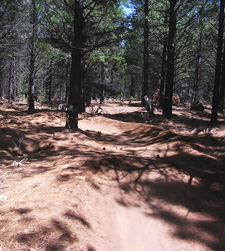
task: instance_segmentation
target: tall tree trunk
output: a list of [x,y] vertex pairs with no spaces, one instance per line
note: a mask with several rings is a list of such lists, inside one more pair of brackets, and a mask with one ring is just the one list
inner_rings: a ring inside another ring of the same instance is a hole
[[80,51],[75,51],[75,49],[72,53],[71,75],[70,78],[70,87],[68,105],[67,116],[66,127],[70,129],[77,129],[78,127],[78,123],[79,103],[79,91],[80,79],[81,59],[81,53],[78,52]]
[[52,61],[50,61],[50,63],[48,71],[48,82],[47,80],[48,84],[48,99],[50,103],[52,99],[52,76],[53,72]]
[[[160,85],[159,102],[159,106],[162,107],[163,107],[164,97],[165,82],[167,67],[167,60],[166,56],[167,52],[168,34],[164,34],[163,48],[162,57],[161,75]],[[166,10],[165,19],[165,24],[167,27],[168,21],[168,9]]]
[[219,26],[217,44],[217,57],[216,61],[215,78],[213,96],[212,109],[211,118],[211,122],[217,122],[217,116],[219,105],[219,92],[221,77],[221,69],[223,44],[224,22],[224,8],[225,0],[220,0],[220,7],[219,22]]
[[222,71],[222,77],[220,85],[220,89],[219,104],[219,110],[222,114],[223,113],[224,105],[224,100],[225,84],[225,38],[224,40],[223,56]]
[[12,58],[10,61],[10,71],[9,75],[10,73],[9,78],[9,96],[8,100],[9,104],[12,104],[13,100],[13,67]]
[[0,58],[0,98],[2,98],[3,94],[3,87],[2,89],[3,85],[2,87],[3,82],[2,81],[3,75],[2,66],[3,68],[2,62],[2,58]]
[[115,84],[115,62],[113,61],[111,69],[110,80],[111,87],[112,86],[116,85]]
[[101,65],[101,77],[100,92],[100,104],[104,104],[105,97],[105,93],[104,89],[105,85],[105,70],[103,62]]
[[162,107],[163,107],[164,98],[162,97],[164,97],[163,92],[164,94],[165,82],[167,66],[166,60],[167,44],[167,37],[164,37],[163,51],[162,55],[162,59],[161,74],[160,89],[159,106]]
[[16,102],[17,100],[17,88],[16,73],[16,59],[17,58],[13,57],[13,74],[12,72],[13,76],[13,101]]
[[68,65],[66,68],[66,89],[65,102],[69,103],[68,102],[69,98],[69,94],[70,80],[70,70],[69,72],[70,69]]
[[9,103],[11,104],[15,101],[16,101],[17,96],[16,93],[16,68],[15,70],[16,65],[15,61],[15,57],[12,57],[10,61],[10,68],[9,85]]
[[199,88],[200,80],[200,69],[202,57],[201,58],[202,50],[202,19],[201,22],[201,29],[199,37],[199,45],[198,50],[196,54],[196,62],[195,67],[194,84],[194,97],[192,102],[195,103],[197,103],[198,99]]
[[177,7],[177,1],[179,0],[170,0],[169,29],[168,43],[167,70],[166,82],[165,93],[165,98],[163,108],[163,114],[166,118],[170,119],[172,116],[172,103],[173,87],[174,83],[175,59],[175,47],[176,27]]
[[81,80],[79,87],[79,113],[81,113],[85,112],[85,105],[84,90],[84,84],[83,79],[84,81],[84,76],[83,67],[81,63],[81,78],[80,82]]
[[202,45],[203,27],[203,20],[202,13],[206,3],[203,0],[203,6],[200,10],[198,16],[199,14],[199,21],[200,31],[198,39],[198,46],[196,54],[195,68],[194,83],[193,89],[194,93],[193,94],[193,98],[191,101],[191,103],[196,103],[198,102],[199,90],[199,86],[201,78],[200,72],[202,57]]
[[74,11],[74,27],[73,48],[71,54],[72,58],[70,78],[70,87],[68,105],[67,115],[66,122],[66,127],[74,130],[78,128],[78,115],[80,107],[79,108],[79,103],[80,99],[79,96],[81,85],[82,77],[81,79],[82,61],[82,48],[84,37],[83,35],[85,22],[83,15],[83,0],[75,0]]
[[32,8],[32,21],[31,19],[32,26],[32,30],[31,45],[30,60],[30,64],[29,83],[29,110],[31,110],[35,108],[34,105],[34,97],[35,79],[35,71],[36,53],[36,48],[37,30],[37,20],[38,16],[37,15],[37,11],[36,7],[35,0],[32,0],[31,4]]
[[144,58],[143,75],[143,81],[142,98],[142,105],[145,106],[145,98],[143,98],[147,95],[148,97],[148,91],[149,73],[148,75],[149,67],[149,23],[148,19],[149,11],[149,0],[145,0],[144,3],[144,14],[145,18],[144,27]]
[[131,77],[130,92],[130,98],[135,96],[135,89],[134,86],[135,88],[134,83],[134,71],[132,68]]
[[91,104],[92,92],[93,92],[92,88],[92,84],[89,78],[86,83],[85,90],[85,98],[86,106],[90,106]]

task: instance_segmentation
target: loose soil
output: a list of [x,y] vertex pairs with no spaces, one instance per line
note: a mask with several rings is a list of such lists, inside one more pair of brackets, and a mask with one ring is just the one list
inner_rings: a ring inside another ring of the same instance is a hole
[[79,117],[79,130],[73,131],[64,128],[65,120],[65,113],[49,107],[39,107],[34,112],[27,111],[27,105],[22,103],[10,105],[2,99],[0,106],[0,250],[40,250],[51,251],[55,250],[78,251],[165,251],[178,250],[193,251],[224,250],[225,244],[225,164],[225,124],[224,116],[220,115],[218,124],[210,124],[210,109],[206,108],[204,112],[194,112],[184,107],[174,107],[174,119],[166,120],[158,110],[154,116],[149,117],[139,102],[129,103],[109,100],[97,112],[101,114],[95,115],[99,105],[95,104]]

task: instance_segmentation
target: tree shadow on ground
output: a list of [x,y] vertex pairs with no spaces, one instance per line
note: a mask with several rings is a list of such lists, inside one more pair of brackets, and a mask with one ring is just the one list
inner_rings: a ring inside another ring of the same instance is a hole
[[[224,213],[225,199],[225,170],[224,165],[218,165],[217,161],[210,158],[200,158],[197,156],[194,157],[189,154],[179,153],[174,156],[166,156],[159,159],[151,160],[140,158],[125,157],[124,155],[110,156],[106,156],[102,155],[101,157],[92,159],[84,163],[87,169],[95,169],[94,175],[101,173],[107,177],[115,179],[118,183],[118,187],[126,193],[128,197],[131,196],[136,199],[137,203],[130,204],[130,200],[126,201],[123,196],[116,201],[121,205],[127,207],[136,207],[142,200],[152,213],[145,213],[149,217],[158,218],[173,227],[174,231],[172,235],[176,238],[188,241],[192,241],[200,243],[213,250],[222,250],[225,244],[225,233],[224,229],[225,219]],[[185,166],[178,167],[173,163],[177,162],[182,163],[180,159],[187,160],[191,158],[193,159]],[[189,175],[195,177],[195,183],[190,183]],[[174,208],[181,208],[185,213],[176,212]],[[155,173],[161,176],[159,178],[153,179]],[[185,175],[186,179],[182,179]]]
[[[56,218],[56,217],[51,218],[44,224],[39,222],[32,214],[33,209],[27,208],[16,208],[12,209],[10,213],[13,213],[20,216],[19,222],[23,223],[23,228],[15,229],[19,226],[17,222],[16,227],[11,229],[11,239],[7,246],[7,250],[22,250],[29,251],[30,249],[35,250],[51,251],[70,250],[84,251],[84,249],[78,246],[79,240],[76,234],[72,229],[67,219],[72,219],[72,220],[82,224],[85,227],[89,229],[91,227],[88,221],[81,215],[70,210],[68,210],[63,214]],[[18,242],[17,249],[13,245],[13,241]],[[21,244],[21,249],[18,248]],[[1,225],[4,226],[4,224]]]
[[[199,136],[183,136],[149,125],[145,130],[143,126],[123,132],[115,137],[91,131],[81,131],[73,132],[57,127],[53,128],[41,127],[43,142],[40,138],[31,138],[41,129],[34,127],[26,133],[26,137],[30,140],[27,144],[31,149],[26,148],[26,144],[21,148],[24,152],[28,152],[30,161],[37,159],[41,161],[49,157],[68,157],[64,174],[61,169],[56,177],[58,182],[68,182],[75,179],[79,175],[91,174],[91,176],[117,182],[119,190],[134,199],[137,203],[131,203],[122,197],[116,199],[119,204],[128,207],[134,207],[143,202],[149,209],[146,216],[162,220],[174,228],[173,236],[179,239],[201,243],[213,250],[223,250],[225,243],[225,233],[224,229],[225,219],[224,215],[225,199],[225,149],[224,142],[210,135]],[[24,243],[35,242],[40,236],[50,232],[58,233],[57,238],[49,242],[45,250],[59,250],[65,243],[74,241],[76,238],[65,223],[52,218],[51,225],[36,232],[18,234],[18,241]],[[157,144],[163,145],[173,143],[173,149],[168,148],[167,152],[157,154],[153,157],[134,156],[128,155],[128,151],[114,153],[109,151],[105,152],[100,148],[96,148],[78,143],[71,138],[96,142],[103,146],[108,144],[128,146],[133,147],[138,146],[142,147]],[[14,151],[11,147],[13,144],[12,139],[17,139],[24,131],[18,129],[4,128],[0,130],[4,138],[1,142],[3,150],[1,154],[5,158],[12,156]],[[70,211],[65,211],[63,217],[80,223],[87,228],[92,228],[85,218]],[[32,168],[31,176],[50,171],[49,167]],[[26,216],[30,212],[25,208],[18,208],[16,213]],[[52,147],[53,141],[65,142],[58,148]],[[173,210],[174,205],[182,208],[185,214]],[[73,162],[75,157],[80,157],[83,161],[78,163]],[[92,182],[96,189],[101,190],[101,187]],[[159,176],[154,178],[155,173]],[[74,144],[72,149],[70,143]],[[197,155],[193,150],[198,151]]]
[[130,113],[126,113],[110,114],[106,114],[100,115],[98,116],[103,116],[103,117],[111,119],[120,121],[125,122],[142,123],[144,122],[144,119],[141,112],[132,112]]
[[[177,153],[160,155],[154,158],[132,157],[124,154],[94,153],[82,166],[84,172],[89,170],[95,175],[102,174],[117,181],[119,188],[129,195],[131,191],[135,192],[137,201],[144,201],[152,213],[147,215],[164,221],[175,228],[173,236],[184,240],[202,243],[212,250],[222,250],[225,244],[225,234],[224,227],[225,219],[224,215],[225,197],[225,169],[224,165],[225,161],[225,147],[221,140],[210,135],[205,135],[201,137],[196,137],[192,136],[188,137],[177,135],[173,133],[160,135],[161,131],[153,131],[150,130],[139,135],[132,130],[121,135],[121,137],[125,135],[127,139],[126,144],[131,146],[134,142],[140,145],[152,144],[159,143],[164,144],[170,142],[177,143],[173,146]],[[186,212],[183,216],[178,212],[171,211],[169,206],[178,206],[183,208]],[[138,206],[125,201],[122,198],[116,200],[119,204],[127,207]],[[154,173],[160,174],[160,178],[153,180],[150,175]],[[199,220],[197,216],[188,218],[192,214],[200,214]],[[187,147],[189,151],[184,151],[183,146]],[[80,168],[70,169],[75,171]],[[104,137],[100,140],[104,141]],[[196,150],[197,153],[192,152]]]
[[52,251],[67,250],[67,246],[72,246],[74,242],[76,245],[78,241],[76,234],[72,232],[65,222],[57,220],[53,218],[50,223],[47,227],[43,226],[39,227],[40,228],[35,231],[31,231],[23,233],[17,233],[17,235],[13,238],[16,238],[18,242],[24,245],[23,248],[27,248],[29,251],[29,247],[36,248],[39,250]]
[[131,107],[142,107],[141,102],[139,102],[135,101],[137,102],[129,102],[127,105]]
[[[199,127],[208,128],[212,128],[216,126],[225,125],[224,115],[220,114],[218,115],[219,121],[216,123],[210,123],[210,109],[206,109],[206,110],[201,112],[199,111],[190,111],[188,108],[180,107],[177,109],[178,113],[174,113],[172,119],[173,123],[169,123],[170,121],[166,119],[163,115],[159,114],[151,115],[151,116],[146,112],[135,112],[127,113],[111,114],[107,114],[99,115],[111,119],[126,122],[145,123],[157,126],[160,126],[167,130],[176,129],[179,131],[179,129],[184,128],[187,130],[192,130]],[[181,111],[184,109],[186,111]]]
[[[217,192],[206,188],[202,185],[194,186],[190,186],[182,182],[166,182],[161,180],[153,182],[145,181],[141,184],[143,190],[140,193],[147,203],[152,213],[146,214],[150,217],[161,219],[170,225],[174,226],[175,230],[172,234],[178,238],[189,241],[195,241],[203,244],[213,250],[222,250],[225,244],[224,237],[225,237],[224,226],[225,220],[223,210],[224,212],[224,188]],[[152,203],[156,197],[168,205],[175,205],[186,210],[186,214],[167,209],[166,207]],[[191,213],[198,216],[193,217]]]

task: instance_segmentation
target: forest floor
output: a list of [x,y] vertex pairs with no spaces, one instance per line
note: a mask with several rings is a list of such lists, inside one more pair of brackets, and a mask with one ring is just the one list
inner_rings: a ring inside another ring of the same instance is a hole
[[27,105],[21,103],[10,105],[5,101],[0,102],[0,250],[47,251],[59,250],[76,251],[157,251],[189,251],[224,250],[225,241],[225,117],[220,115],[218,124],[210,124],[210,108],[206,108],[204,112],[195,112],[183,107],[174,107],[174,115],[172,120],[165,119],[160,112],[149,118],[138,102],[132,104],[108,101],[102,106],[101,115],[92,115],[98,109],[95,104],[79,117],[79,130],[74,132],[64,128],[65,122],[65,113],[49,107],[39,107],[34,112],[27,111]]

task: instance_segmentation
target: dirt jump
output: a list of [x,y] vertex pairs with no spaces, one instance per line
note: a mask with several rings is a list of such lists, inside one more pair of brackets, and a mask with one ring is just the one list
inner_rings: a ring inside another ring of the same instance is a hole
[[109,100],[99,110],[99,114],[94,114],[98,106],[93,105],[79,117],[79,130],[73,131],[64,128],[66,119],[64,112],[48,107],[39,107],[34,112],[27,111],[26,104],[10,104],[1,100],[0,110],[0,250],[47,251],[59,250],[72,251],[193,251],[225,250],[225,124],[224,115],[220,115],[218,124],[210,124],[210,108],[200,112],[191,110],[187,107],[174,107],[173,119],[167,120],[157,111],[150,118],[139,102],[119,102]]

